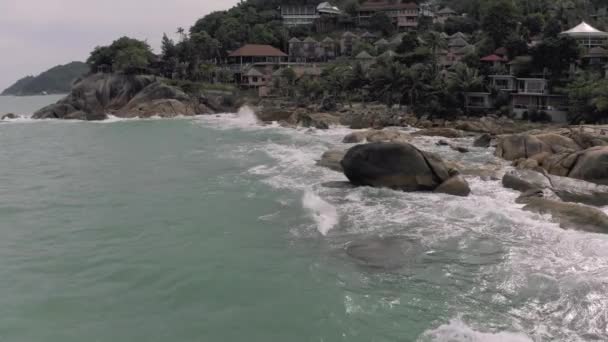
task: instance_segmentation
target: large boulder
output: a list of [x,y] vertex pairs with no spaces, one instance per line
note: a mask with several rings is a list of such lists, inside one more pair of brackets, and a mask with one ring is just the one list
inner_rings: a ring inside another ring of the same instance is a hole
[[572,152],[580,150],[580,146],[570,138],[560,135],[552,133],[534,135],[530,134],[520,134],[499,136],[495,155],[504,159],[511,160],[526,159],[542,153],[551,153]]
[[570,229],[601,233],[608,233],[608,216],[603,211],[589,206],[572,203],[566,203],[547,198],[542,190],[532,190],[523,194],[516,202],[526,204],[523,209],[529,211],[544,214],[550,214],[560,225],[563,229]]
[[532,190],[549,190],[563,201],[581,203],[596,206],[608,206],[608,186],[600,185],[576,179],[551,175],[530,170],[515,170],[507,172],[503,178],[503,185],[508,188],[524,192]]
[[340,124],[340,118],[328,113],[312,113],[312,114],[301,111],[296,111],[290,118],[288,122],[298,126],[314,128],[321,129],[328,129],[332,126]]
[[440,193],[444,193],[463,197],[467,197],[471,192],[469,185],[462,175],[455,175],[450,178],[438,186],[433,192]]
[[341,162],[345,155],[347,151],[337,149],[333,149],[328,151],[323,154],[321,158],[317,163],[318,166],[325,167],[338,172],[344,172],[342,167]]
[[477,138],[475,140],[473,144],[474,147],[482,147],[489,148],[491,145],[491,143],[494,138],[492,135],[486,133],[484,134],[483,134]]
[[608,146],[597,146],[599,147],[594,147],[581,152],[568,175],[570,177],[600,184],[608,184]]
[[[383,187],[405,191],[434,191],[455,175],[439,157],[431,153],[425,152],[408,143],[371,143],[353,147],[346,154],[341,163],[344,173],[351,183],[357,186]],[[454,195],[463,195],[462,189],[456,186],[457,181],[453,181],[454,184],[439,190],[451,191],[455,188]]]

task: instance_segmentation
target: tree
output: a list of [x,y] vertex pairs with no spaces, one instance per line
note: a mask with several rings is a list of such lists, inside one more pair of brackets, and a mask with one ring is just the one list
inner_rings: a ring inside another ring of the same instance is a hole
[[435,71],[437,70],[438,66],[438,54],[440,50],[446,48],[447,44],[445,40],[441,36],[438,32],[431,31],[426,34],[423,38],[426,46],[430,51],[432,56],[432,64]]
[[465,109],[465,102],[464,100],[466,92],[477,91],[482,90],[483,86],[484,77],[480,75],[479,70],[471,68],[464,64],[459,63],[454,66],[452,71],[448,75],[448,89],[453,92],[458,93],[460,101],[461,108]]
[[419,47],[420,43],[418,39],[418,37],[416,33],[409,33],[402,36],[402,38],[401,43],[397,46],[396,51],[397,53],[401,54],[410,53],[414,51],[415,51],[415,49]]
[[512,1],[508,0],[489,0],[483,12],[482,28],[490,36],[494,43],[496,48],[502,46],[505,39],[508,35],[516,30],[518,21],[518,13]]
[[257,44],[278,45],[278,41],[271,29],[267,25],[261,24],[256,24],[251,31],[249,37],[249,42]]
[[370,19],[369,29],[378,32],[382,32],[383,35],[388,36],[392,35],[395,31],[395,27],[392,22],[392,20],[386,13],[382,12],[375,12]]
[[96,47],[91,54],[87,61],[90,66],[92,71],[101,71],[106,67],[114,67],[116,71],[132,71],[135,69],[142,69],[148,67],[153,57],[151,49],[147,42],[127,37],[121,37],[108,46]]
[[575,62],[579,56],[579,47],[577,42],[573,38],[565,36],[558,38],[548,38],[544,40],[532,50],[533,64],[537,69],[542,70],[546,69],[552,73],[552,78],[556,80],[562,77],[565,72],[569,70],[571,64]]
[[569,104],[569,114],[570,120],[574,123],[584,122],[591,123],[606,122],[608,119],[608,80],[599,78],[591,75],[582,75],[566,87],[566,92],[568,96]]

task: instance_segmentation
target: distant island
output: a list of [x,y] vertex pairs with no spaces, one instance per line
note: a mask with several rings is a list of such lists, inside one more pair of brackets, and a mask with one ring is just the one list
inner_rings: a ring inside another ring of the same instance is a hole
[[86,63],[80,62],[72,62],[68,64],[56,66],[44,72],[37,76],[27,76],[19,80],[11,86],[4,90],[0,95],[27,96],[45,94],[62,94],[69,93],[72,87],[74,81],[89,72],[89,67]]

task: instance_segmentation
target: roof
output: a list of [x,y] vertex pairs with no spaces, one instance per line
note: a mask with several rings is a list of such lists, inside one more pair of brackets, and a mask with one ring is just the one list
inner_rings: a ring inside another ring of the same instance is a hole
[[373,34],[369,32],[366,32],[361,35],[362,38],[376,38],[376,35]]
[[269,45],[265,45],[247,44],[229,54],[229,57],[287,57],[288,55],[276,48]]
[[355,58],[356,59],[373,59],[374,57],[369,54],[369,53],[365,51],[361,51]]
[[302,41],[295,37],[292,38],[288,41],[291,43],[298,43]]
[[453,38],[455,39],[451,39],[448,44],[449,47],[462,47],[467,46],[469,45],[467,41],[461,38]]
[[445,7],[437,12],[437,14],[442,14],[446,15],[451,14],[458,14],[455,11],[448,7]]
[[252,67],[244,74],[244,76],[255,77],[263,77],[265,76],[261,71],[256,68]]
[[392,4],[390,0],[368,0],[360,6],[359,11],[382,11],[387,10],[410,9],[417,9],[418,5],[415,2],[399,3],[396,2]]
[[499,56],[495,54],[491,54],[493,55],[486,56],[480,59],[480,61],[485,62],[506,62],[506,58]]
[[389,43],[386,39],[382,38],[381,39],[375,42],[374,45],[388,45]]
[[608,33],[599,30],[595,28],[583,21],[582,23],[575,27],[569,30],[562,32],[563,35],[568,35],[575,38],[584,37],[608,37]]
[[332,39],[333,38],[327,37],[323,39],[322,42],[325,43],[332,43],[336,42]]
[[357,35],[349,31],[345,32],[344,32],[342,36],[343,37],[358,37]]
[[398,54],[391,50],[387,50],[378,57],[385,58],[392,58],[396,56]]
[[324,3],[320,3],[317,7],[317,11],[321,13],[325,13],[338,15],[342,13],[341,12],[339,8],[330,4],[329,2],[322,2]]
[[318,43],[318,41],[311,37],[307,37],[303,42],[308,43]]
[[449,37],[452,38],[461,38],[466,40],[467,39],[467,35],[461,32],[457,32],[453,34]]

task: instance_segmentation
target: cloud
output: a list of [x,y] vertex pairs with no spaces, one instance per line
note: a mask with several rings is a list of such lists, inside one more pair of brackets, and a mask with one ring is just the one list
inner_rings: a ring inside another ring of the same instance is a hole
[[213,11],[227,9],[233,6],[239,0],[55,0],[51,1],[29,0],[0,0],[0,91],[21,77],[42,72],[55,65],[77,60],[84,61],[95,46],[107,44],[119,37],[125,35],[148,41],[154,48],[158,48],[163,33],[174,34],[177,27],[188,28],[199,18]]

